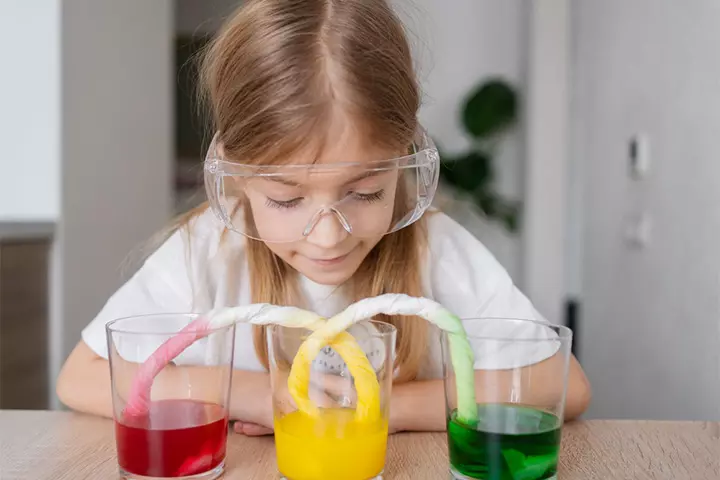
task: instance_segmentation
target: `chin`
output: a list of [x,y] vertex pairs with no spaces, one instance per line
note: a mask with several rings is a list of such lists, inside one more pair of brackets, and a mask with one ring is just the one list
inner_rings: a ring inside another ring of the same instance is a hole
[[340,271],[317,272],[319,271],[308,272],[298,269],[298,271],[313,282],[321,285],[338,286],[343,284],[351,278],[354,272],[355,271],[347,271],[344,269]]

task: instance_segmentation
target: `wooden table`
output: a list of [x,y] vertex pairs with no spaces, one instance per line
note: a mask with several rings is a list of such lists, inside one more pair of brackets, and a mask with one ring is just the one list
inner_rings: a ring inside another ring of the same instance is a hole
[[[720,423],[621,421],[588,421],[569,424],[564,429],[559,480],[687,480],[720,480]],[[116,479],[117,475],[113,427],[111,421],[67,412],[23,411],[0,411],[0,480],[43,480]],[[419,434],[401,434],[391,436],[385,478],[391,480],[435,480],[448,478],[445,434]],[[277,478],[272,437],[248,438],[230,433],[227,472],[224,479],[263,480]]]

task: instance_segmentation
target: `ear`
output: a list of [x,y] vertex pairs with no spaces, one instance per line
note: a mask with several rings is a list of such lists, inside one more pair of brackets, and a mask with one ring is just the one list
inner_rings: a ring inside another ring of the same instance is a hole
[[224,147],[222,143],[219,138],[219,132],[216,132],[213,137],[208,150],[208,156],[214,156],[220,158],[224,158],[225,156]]

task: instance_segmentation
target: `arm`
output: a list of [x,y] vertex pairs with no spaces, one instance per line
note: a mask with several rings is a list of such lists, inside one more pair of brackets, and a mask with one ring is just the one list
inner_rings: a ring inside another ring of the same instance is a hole
[[[82,341],[77,345],[65,363],[57,381],[56,392],[62,403],[74,410],[110,418],[113,416],[109,365],[107,360],[99,356]],[[237,370],[233,370],[230,418],[267,425],[272,425],[269,377],[267,373]],[[164,370],[156,379],[157,385],[177,385],[181,382],[174,381],[172,376],[183,375],[182,383],[187,384],[188,380],[198,386],[197,391],[203,391],[202,383],[213,379],[204,374],[204,367],[175,367]]]
[[[443,380],[427,380],[410,382],[393,386],[390,419],[391,431],[444,431],[446,427],[445,401]],[[476,389],[478,402],[496,401],[507,401],[507,398],[490,397],[488,391],[511,392],[510,384],[518,378],[533,378],[532,390],[523,389],[523,401],[530,403],[552,405],[557,399],[557,388],[546,387],[558,381],[553,379],[558,369],[556,362],[564,360],[557,355],[542,362],[522,369],[522,373],[508,371],[476,372]],[[582,414],[588,407],[591,399],[590,385],[581,367],[573,355],[571,356],[569,370],[565,410],[564,415],[566,421],[573,420]]]

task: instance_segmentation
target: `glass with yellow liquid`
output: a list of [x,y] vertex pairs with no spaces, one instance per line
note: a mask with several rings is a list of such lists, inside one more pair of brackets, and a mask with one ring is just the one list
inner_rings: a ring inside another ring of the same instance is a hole
[[[389,408],[395,353],[396,328],[384,322],[369,321],[353,326],[344,337],[336,337],[333,342],[340,340],[346,343],[337,346],[327,345],[307,366],[303,356],[296,353],[311,331],[270,325],[267,330],[268,349],[273,397],[275,439],[278,469],[282,478],[288,480],[381,480],[386,459]],[[311,408],[306,405],[299,408],[288,382],[293,360],[309,367],[302,379],[307,381],[307,395]]]

